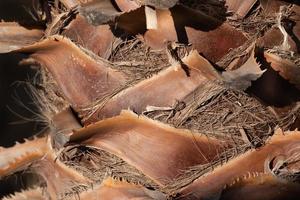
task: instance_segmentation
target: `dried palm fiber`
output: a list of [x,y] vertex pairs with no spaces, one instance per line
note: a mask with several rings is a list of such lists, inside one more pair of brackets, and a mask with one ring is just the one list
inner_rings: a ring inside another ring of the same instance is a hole
[[292,108],[290,112],[281,114],[275,112],[273,108],[264,106],[258,101],[244,92],[227,88],[223,86],[217,85],[215,83],[207,82],[205,87],[199,88],[186,98],[179,102],[173,107],[167,109],[157,108],[155,110],[146,112],[144,114],[152,118],[172,125],[179,128],[185,128],[219,138],[233,139],[237,144],[241,145],[245,144],[249,147],[254,147],[263,145],[266,138],[270,137],[276,126],[279,126],[285,130],[289,130],[296,121],[297,117],[299,117],[299,105]]
[[192,51],[189,55],[182,59],[181,63],[177,63],[146,80],[141,81],[137,84],[111,96],[87,110],[90,112],[81,114],[83,123],[88,124],[105,118],[114,116],[119,114],[121,110],[129,108],[138,113],[142,113],[148,105],[163,107],[166,106],[171,106],[178,100],[180,100],[186,96],[205,81],[208,79],[215,79],[219,77],[219,75],[215,69],[210,65],[208,61],[199,55],[196,51]]
[[255,80],[261,76],[263,72],[256,60],[253,49],[251,55],[241,67],[235,70],[224,72],[222,76],[224,83],[218,83],[208,80],[187,96],[170,107],[156,108],[149,107],[144,114],[151,118],[171,124],[176,127],[185,128],[217,137],[226,138],[233,138],[237,144],[246,144],[252,146],[262,145],[266,138],[273,132],[275,127],[279,125],[282,129],[287,130],[293,125],[299,115],[299,106],[292,107],[290,113],[278,114],[273,109],[262,104],[259,101],[242,91],[246,89],[251,85],[251,81]]
[[101,185],[94,187],[91,191],[87,191],[80,194],[79,198],[83,200],[96,200],[100,198],[106,199],[109,200],[117,200],[121,199],[128,200],[132,199],[147,200],[165,200],[166,198],[162,193],[144,188],[142,186],[128,183],[129,182],[122,181],[118,181],[111,178],[107,178],[107,179],[103,181]]
[[[128,183],[128,182],[116,180],[112,178],[106,178],[100,185],[92,186],[94,187],[83,192],[78,194],[78,198],[85,200],[96,200],[100,198],[107,200],[117,200],[122,199],[126,200],[133,199],[137,198],[143,200],[163,200],[167,198],[161,193],[144,188],[142,186]],[[47,199],[47,195],[44,193],[42,188],[34,188],[36,189],[31,189],[19,192],[4,198],[4,200],[29,200],[27,199],[36,200],[43,200]],[[67,196],[63,199],[73,199],[76,197],[69,197]]]
[[[158,19],[158,28],[146,31],[146,23],[143,8],[140,8],[130,12],[123,14],[116,18],[117,23],[119,28],[127,32],[127,33],[135,35],[142,34],[146,44],[155,49],[161,49],[166,45],[165,42],[170,41],[177,41],[181,43],[191,43],[193,47],[206,57],[208,59],[213,62],[217,61],[227,53],[229,49],[237,47],[241,45],[247,40],[243,33],[236,30],[225,22],[224,23],[201,12],[181,5],[177,5],[169,10],[156,10]],[[235,40],[231,39],[235,37]]]
[[[180,192],[183,199],[205,199],[219,196],[225,186],[240,178],[240,179],[248,174],[259,173],[265,173],[276,176],[279,178],[283,177],[289,180],[295,175],[296,177],[299,170],[299,154],[298,150],[299,148],[300,134],[298,131],[290,132],[282,132],[279,128],[274,135],[268,140],[265,146],[255,150],[251,150],[237,157],[207,173],[199,178]],[[286,175],[290,175],[290,177],[286,177]],[[280,179],[276,180],[280,182]]]
[[[29,46],[17,51],[31,53],[31,56],[38,61],[50,71],[61,89],[64,96],[70,103],[76,109],[89,105],[101,97],[109,96],[109,92],[121,88],[122,84],[125,84],[126,75],[122,73],[103,66],[105,63],[95,60],[83,52],[67,39],[58,36],[54,36],[39,43]],[[203,65],[208,63],[205,59],[199,56],[196,52],[192,52],[191,55],[183,60],[187,66],[191,67],[191,71],[187,72],[192,76],[187,76],[185,70],[178,64],[155,76],[149,81],[141,82],[139,87],[142,87],[152,81],[162,79],[166,76],[170,78],[173,75],[177,76],[177,81],[181,79],[183,80],[185,85],[179,86],[178,89],[184,89],[180,94],[176,94],[176,98],[180,98],[180,95],[185,96],[195,88],[198,84],[202,82],[203,78],[196,76],[201,73],[196,70],[199,64]],[[64,59],[68,57],[68,60],[62,63],[54,62],[58,55],[64,56]],[[163,99],[161,104],[163,107],[165,101],[173,103],[175,99],[169,95],[169,99]],[[144,105],[136,105],[137,109],[133,109],[138,111],[151,102],[140,102]],[[65,79],[62,75],[67,71],[72,74],[69,80]],[[114,114],[113,115],[117,114],[123,107],[118,106],[115,111],[113,110],[109,112]],[[60,51],[68,52],[70,56],[65,57],[65,54],[61,54]],[[140,89],[137,87],[129,88],[129,91],[134,91]],[[173,78],[173,82],[165,82],[170,86],[175,83]],[[101,82],[101,78],[104,78],[106,84],[105,85]],[[85,96],[77,91],[79,91],[85,91]],[[94,84],[92,88],[88,87],[90,83]],[[130,106],[131,103],[127,103],[126,107]],[[162,91],[162,88],[156,88],[161,91]],[[79,83],[77,80],[83,80]],[[83,75],[78,72],[87,74]],[[169,94],[173,95],[170,90]],[[67,66],[75,66],[71,68]],[[107,71],[110,75],[107,75]]]
[[[168,55],[167,50],[153,50],[148,47],[145,43],[136,38],[131,39],[127,39],[122,42],[115,47],[111,54],[109,60],[112,64],[114,68],[120,70],[126,74],[132,82],[132,84],[148,78],[158,73],[162,70],[168,67],[173,63],[169,59]],[[186,49],[182,48],[181,50],[182,59],[186,54]]]
[[[246,18],[242,19],[238,19],[229,17],[227,18],[228,22],[238,30],[247,33],[249,40],[241,46],[237,48],[232,50],[220,60],[217,64],[223,68],[227,68],[230,63],[235,59],[239,58],[240,56],[244,56],[244,52],[246,52],[249,45],[254,42],[257,41],[258,46],[262,47],[273,48],[274,46],[278,46],[282,44],[283,36],[282,32],[279,30],[278,25],[282,23],[282,28],[284,28],[289,32],[288,41],[292,51],[297,51],[297,44],[293,41],[298,41],[297,40],[292,32],[297,33],[297,26],[294,22],[298,21],[297,12],[299,6],[295,5],[291,6],[287,2],[279,1],[270,1],[267,3],[262,1],[256,8],[252,10]],[[280,11],[279,6],[281,5],[284,6]],[[269,8],[273,8],[274,9],[269,11]],[[278,4],[280,5],[275,6],[274,5]],[[293,37],[294,39],[290,38]]]
[[[207,105],[215,99],[222,95],[228,97],[223,93],[226,93],[234,97],[229,97],[229,100],[232,100],[238,106],[242,107],[244,112],[244,105],[241,101],[245,94],[232,88],[244,89],[248,87],[252,81],[260,77],[263,72],[260,68],[259,64],[255,61],[253,65],[255,68],[250,68],[249,72],[247,68],[240,68],[235,71],[231,73],[225,72],[227,73],[218,74],[209,64],[206,60],[202,59],[204,67],[200,67],[201,70],[209,70],[199,72],[201,76],[205,77],[197,87],[185,95],[176,103],[176,98],[171,105],[171,103],[166,106],[161,107],[160,105],[145,104],[146,106],[139,112],[143,112],[145,110],[151,114],[155,114],[155,112],[160,112],[165,115],[165,112],[169,112],[167,116],[154,116],[158,119],[161,117],[171,121],[175,118],[180,117],[178,121],[175,120],[175,124],[182,121],[188,122],[192,118],[189,114],[189,111]],[[127,171],[123,168],[129,167],[130,165],[120,158],[104,150],[96,150],[83,146],[78,147],[68,146],[64,152],[62,157],[65,157],[65,159],[58,157],[65,163],[69,164],[73,167],[80,172],[84,172],[84,176],[85,175],[91,178],[94,168],[97,175],[102,176],[97,180],[95,178],[91,181],[97,181],[102,182],[102,180],[106,177],[110,176],[118,178],[122,178],[122,174],[124,171],[123,177],[131,183],[137,183],[142,182],[141,185],[145,187],[151,187],[156,189],[156,185],[152,183],[147,183],[147,177],[140,171],[131,166],[131,168]],[[180,171],[180,176],[181,174],[184,180],[183,182],[177,182],[173,180],[167,184],[175,185],[175,188],[181,188],[200,176],[209,172],[211,168],[213,168],[219,165],[228,159],[228,157],[234,157],[249,147],[249,146],[258,147],[257,143],[264,143],[266,138],[268,134],[261,134],[264,135],[262,139],[251,136],[256,134],[255,130],[248,131],[243,127],[233,131],[233,134],[229,134],[228,133],[229,137],[224,136],[220,133],[217,134],[213,133],[213,136],[220,137],[228,143],[230,143],[232,148],[223,151],[223,149],[216,153],[216,158],[209,162],[203,163],[199,167],[195,166],[187,167],[184,172]],[[274,124],[278,123],[282,126],[288,127],[290,122],[294,121],[293,117],[297,115],[296,108],[288,117],[287,115],[284,122],[281,118],[281,113],[275,113],[278,111],[267,110],[264,106],[258,105],[256,107],[256,100],[253,104],[258,111],[263,110],[262,118],[260,113],[254,113],[256,110],[251,110],[249,111],[255,114],[252,115],[246,112],[245,111],[246,115],[245,119],[251,119],[251,117],[260,122],[263,122],[258,118],[265,119],[265,115],[275,117],[277,121],[276,120]],[[276,162],[273,168],[273,160],[269,166],[272,170],[280,173],[280,178],[290,181],[295,179],[294,174],[287,173],[283,170],[277,170],[278,166],[280,166],[280,162]],[[119,63],[114,67],[118,71],[124,75],[126,84],[127,78],[131,79],[132,74],[136,73],[135,69],[125,70],[117,69],[120,68],[124,68],[124,66],[120,66]],[[183,64],[182,59],[177,59],[176,62],[179,70],[185,75],[184,78],[190,80],[189,76],[190,68],[186,68]],[[63,197],[68,193],[70,194],[76,191],[81,191],[84,187],[72,187],[77,184],[71,184],[70,186],[66,186],[65,183],[63,184],[67,189],[61,193],[61,197]],[[92,100],[92,103],[90,103],[88,109],[93,109],[96,107],[93,105],[101,105],[101,97],[96,97],[96,100]],[[83,48],[82,50],[86,53],[92,58],[96,61],[100,60],[97,56],[91,55],[93,54]],[[223,123],[228,119],[228,115],[234,119],[231,114],[232,110],[223,115],[225,115]],[[288,169],[297,169],[297,164],[291,164],[291,161],[288,166]],[[265,127],[270,127],[270,131],[266,129],[265,133],[273,133],[273,124]],[[109,58],[112,60],[122,61],[123,60],[116,58],[113,53]],[[143,75],[139,75],[135,78],[140,80],[146,78],[147,74]],[[212,79],[217,79],[220,84],[213,84],[208,81]],[[113,167],[113,169],[109,170],[109,165],[113,164],[117,162],[119,166]],[[283,70],[279,70],[283,75],[286,79],[287,74]],[[53,181],[51,178],[47,182],[55,184],[57,180]],[[170,190],[157,187],[160,191],[170,191]],[[125,87],[121,87],[121,89],[117,89],[114,93],[121,91]],[[59,148],[63,144],[65,140],[62,140],[58,146]],[[48,168],[49,172],[39,171],[43,174],[51,173]],[[184,102],[193,102],[191,110],[189,103]],[[60,138],[54,138],[54,141],[60,141]],[[96,117],[95,119],[91,120],[91,123],[98,120]],[[233,69],[240,66],[238,63]],[[167,42],[163,45],[168,45],[171,43]],[[221,82],[225,80],[226,86]],[[269,118],[267,118],[266,123],[269,123]],[[195,102],[195,96],[199,98]],[[50,189],[54,190],[50,183]],[[155,70],[159,68],[156,66],[153,69]],[[213,119],[215,116],[209,118],[209,120]],[[242,62],[245,63],[247,62],[247,59]],[[87,167],[90,165],[95,165],[92,167]],[[131,43],[125,43],[124,46]],[[252,107],[252,102],[249,107],[253,108]],[[233,107],[231,103],[229,108]],[[89,127],[85,129],[85,130],[89,130]],[[98,159],[94,158],[96,157],[101,157]],[[96,165],[94,161],[98,161]],[[233,182],[229,181],[229,185]],[[110,24],[115,26],[115,23]],[[108,96],[107,99],[108,99],[112,96]],[[212,105],[217,105],[217,103],[215,104],[212,103]],[[69,131],[65,133],[68,135]],[[176,175],[174,179],[178,178]],[[117,53],[121,52],[112,51]],[[104,61],[98,61],[102,63]],[[219,141],[220,139],[214,139]],[[101,167],[101,161],[103,165]],[[107,175],[103,174],[107,172]],[[97,53],[97,50],[94,51]],[[114,50],[114,46],[112,49]],[[149,90],[151,91],[151,87]],[[246,99],[249,97],[248,95]],[[257,118],[256,116],[260,116]],[[236,134],[237,136],[233,136]],[[227,138],[231,138],[230,140]],[[174,157],[175,155],[171,155]],[[64,27],[65,25],[61,26]],[[128,85],[124,86],[127,87]],[[228,88],[226,87],[231,86]],[[217,196],[218,194],[214,195]]]
[[111,153],[98,149],[84,146],[76,145],[69,145],[61,151],[63,152],[59,155],[59,159],[64,163],[82,174],[86,177],[90,179],[94,183],[101,183],[109,176],[127,181],[131,183],[143,185],[145,187],[150,188],[154,188],[158,190],[162,190],[162,188],[153,181],[146,176],[140,171],[133,166],[132,166],[122,159],[118,157]]
[[[33,58],[38,61],[49,70],[61,89],[63,95],[77,111],[83,107],[88,106],[93,109],[93,116],[89,119],[90,115],[83,114],[85,123],[90,123],[94,118],[99,119],[116,115],[120,112],[121,109],[131,107],[136,111],[141,113],[146,106],[150,104],[159,106],[172,105],[175,100],[175,95],[178,100],[192,91],[206,78],[200,74],[207,70],[215,70],[212,68],[206,70],[204,65],[208,65],[208,62],[194,51],[187,57],[183,59],[182,64],[177,64],[169,68],[157,75],[134,86],[115,96],[115,90],[122,89],[122,85],[126,84],[126,75],[104,66],[105,63],[98,60],[97,61],[83,52],[66,38],[62,38],[58,36],[54,36],[39,43],[23,48],[17,51],[30,53]],[[144,100],[136,104],[130,100],[131,95],[127,97],[128,101],[124,101],[121,97],[130,93],[135,96],[138,92],[143,92],[140,89],[145,87],[157,87],[155,93],[158,95],[163,91],[165,95],[165,99],[153,99],[153,96],[143,96]],[[69,59],[62,63],[54,62],[58,55]],[[166,87],[176,88],[180,93],[174,93],[168,88],[168,95],[166,95],[165,90]],[[98,107],[102,107],[101,100],[106,100],[105,97],[109,100],[102,109],[95,109]],[[63,77],[64,72],[71,73],[68,80]],[[114,109],[109,108],[108,113],[104,112],[107,107],[111,107],[110,104],[115,105]],[[164,82],[164,88],[155,86],[160,83]],[[67,51],[70,56],[64,57]],[[180,84],[179,80],[182,80],[183,85]],[[59,52],[64,50],[64,55]],[[105,80],[104,85],[100,80]],[[88,87],[91,83],[94,87]],[[100,116],[98,116],[99,110],[101,110]],[[203,70],[198,71],[200,66]],[[150,84],[154,81],[156,85]],[[115,98],[109,99],[112,95]],[[96,107],[92,105],[96,102]],[[81,94],[84,90],[85,95]],[[96,101],[100,97],[100,101]],[[78,80],[82,80],[80,83]]]
[[239,199],[244,200],[244,199],[248,200],[272,200],[279,199],[292,200],[297,199],[300,193],[299,188],[299,183],[290,181],[279,177],[277,177],[271,174],[263,173],[259,173],[253,174],[249,173],[249,174],[243,177],[236,180],[232,183],[226,186],[222,192],[220,198],[222,200],[228,200],[226,199],[235,200]]
[[[279,7],[288,3],[279,1],[270,1],[265,8],[266,13],[271,13],[276,16],[277,20],[276,24],[262,37],[258,39],[258,44],[263,47],[268,48],[280,47],[282,50],[286,50],[300,53],[299,52],[299,49],[300,27],[299,23],[300,17],[299,13],[300,9],[299,5],[294,5],[290,7],[284,6],[286,7]],[[283,45],[289,45],[289,49],[282,49],[282,44]],[[271,10],[270,12],[267,10]]]
[[227,16],[227,20],[229,24],[236,28],[238,30],[243,32],[247,34],[248,38],[252,41],[259,37],[263,36],[265,32],[269,30],[272,26],[276,24],[276,16],[274,15],[267,15],[259,3],[256,3],[247,15],[243,18],[236,17],[236,15],[231,16]]
[[43,31],[40,27],[28,26],[21,26],[20,24],[13,22],[0,22],[0,53],[7,53],[12,51],[34,43],[40,40],[43,36]]
[[183,170],[194,165],[208,163],[213,160],[218,158],[218,154],[226,149],[232,143],[211,138],[198,134],[194,134],[188,131],[177,129],[171,127],[141,116],[140,117],[129,111],[123,111],[121,115],[101,121],[97,122],[82,129],[74,131],[74,133],[70,138],[70,143],[76,143],[90,147],[98,148],[114,154],[121,158],[131,165],[138,169],[159,185],[163,185],[167,184],[180,175]]

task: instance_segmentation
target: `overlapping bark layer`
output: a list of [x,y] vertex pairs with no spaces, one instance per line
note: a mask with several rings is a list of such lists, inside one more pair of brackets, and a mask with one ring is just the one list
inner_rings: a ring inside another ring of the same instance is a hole
[[[289,164],[289,160],[292,160],[295,162],[298,162],[297,158],[299,153],[297,150],[299,149],[300,134],[298,131],[292,132],[287,132],[283,133],[281,130],[277,130],[277,131],[267,143],[265,146],[259,149],[249,151],[231,160],[226,164],[215,169],[211,172],[201,177],[185,188],[182,192],[183,196],[187,195],[191,197],[183,197],[186,199],[203,199],[210,198],[214,196],[219,195],[225,185],[229,184],[236,179],[241,178],[249,173],[269,173],[269,175],[273,175],[280,167],[287,168]],[[292,174],[293,169],[287,170]],[[294,168],[294,170],[298,171],[298,168]],[[283,163],[288,164],[285,167]],[[293,160],[294,158],[297,160]]]
[[[0,178],[28,168],[41,176],[44,184],[36,183],[36,188],[16,194],[12,199],[72,199],[76,195],[81,199],[174,199],[243,199],[247,200],[268,199],[296,199],[299,195],[299,180],[300,164],[299,159],[300,131],[291,131],[299,127],[300,74],[299,67],[299,3],[292,1],[271,0],[249,1],[234,0],[218,1],[135,1],[123,0],[107,1],[62,0],[58,1],[43,1],[37,10],[42,28],[26,28],[16,23],[0,22],[0,53],[24,53],[32,57],[21,63],[40,64],[54,83],[55,90],[48,92],[62,97],[70,107],[65,110],[58,106],[47,113],[47,123],[49,127],[43,136],[9,148],[0,149]],[[49,97],[48,101],[38,100],[38,105],[54,99]],[[138,44],[143,46],[143,50],[134,47]],[[40,84],[48,91],[47,84]]]
[[128,111],[123,111],[120,116],[98,122],[87,127],[77,131],[71,136],[70,141],[93,147],[102,149],[112,153],[120,157],[150,177],[156,182],[161,185],[169,183],[175,178],[180,175],[183,170],[198,164],[210,163],[213,160],[218,159],[218,155],[231,145],[229,143],[186,131],[178,130],[143,117],[139,117]]

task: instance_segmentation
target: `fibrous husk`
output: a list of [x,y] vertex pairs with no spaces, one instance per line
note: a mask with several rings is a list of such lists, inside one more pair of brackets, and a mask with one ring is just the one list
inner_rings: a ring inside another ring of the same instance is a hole
[[300,193],[299,192],[299,183],[290,181],[270,174],[264,173],[252,173],[254,174],[249,173],[249,174],[234,181],[230,184],[226,185],[221,195],[220,199],[225,200],[236,200],[240,199],[245,200],[274,200],[279,199],[292,200],[298,197]]
[[18,171],[26,169],[29,165],[36,161],[40,159],[45,155],[46,148],[46,138],[37,138],[33,140],[27,140],[23,143],[22,144],[16,143],[16,145],[12,147],[8,148],[1,148],[0,153],[1,164],[0,173],[0,177],[2,178],[15,172]]
[[51,138],[46,136],[45,137],[34,139],[36,140],[27,140],[22,144],[17,144],[13,147],[5,149],[6,148],[2,148],[0,157],[1,161],[1,177],[6,176],[14,172],[22,170],[29,168],[41,176],[46,183],[46,190],[48,195],[52,198],[56,199],[62,196],[70,190],[72,191],[75,186],[81,185],[86,187],[90,184],[90,180],[84,177],[76,171],[68,167],[60,161],[55,158],[57,158],[56,151],[52,147]]
[[196,51],[192,51],[188,56],[184,58],[179,62],[146,80],[141,81],[137,84],[111,96],[92,107],[90,113],[82,113],[84,123],[88,124],[101,119],[118,115],[122,109],[130,108],[132,110],[138,113],[142,113],[148,105],[162,107],[171,106],[178,100],[180,100],[186,96],[205,81],[212,78],[217,79],[219,75],[216,70],[212,67],[208,61],[201,56]]
[[237,145],[241,145],[245,144],[249,147],[255,147],[263,145],[265,140],[271,135],[277,125],[286,130],[293,126],[299,116],[299,106],[295,106],[290,109],[288,113],[278,113],[271,107],[267,107],[263,105],[258,101],[244,92],[226,88],[226,86],[207,81],[206,84],[198,88],[186,98],[179,102],[169,109],[157,108],[144,114],[154,119],[159,120],[172,125],[176,127],[189,129],[206,134],[213,137],[232,139]]
[[115,180],[111,178],[106,178],[100,185],[95,187],[92,189],[87,191],[80,194],[79,193],[79,198],[83,200],[97,200],[101,198],[109,200],[120,199],[128,200],[132,199],[149,200],[165,200],[166,198],[162,193],[145,188],[139,185],[132,184],[124,181],[121,181]]
[[[225,185],[229,184],[233,181],[250,173],[267,173],[270,175],[274,175],[278,169],[286,169],[291,174],[297,174],[299,168],[296,167],[292,169],[288,168],[290,164],[297,163],[299,162],[297,149],[299,149],[300,134],[298,131],[292,132],[286,132],[284,133],[280,130],[278,130],[267,143],[265,146],[255,150],[251,150],[231,160],[227,163],[221,166],[217,167],[212,171],[200,177],[195,181],[184,189],[183,189],[181,193],[184,199],[195,199],[210,198],[218,195],[219,197]],[[289,161],[293,159],[293,163]]]
[[[61,36],[56,35],[37,43],[18,50],[18,52],[27,53],[49,71],[57,83],[61,90],[61,93],[74,108],[87,106],[98,98],[119,87],[126,82],[126,76],[123,74],[106,66],[109,66],[100,60],[96,60],[83,51],[68,39]],[[65,77],[67,73],[69,77]]]
[[202,135],[183,130],[179,130],[144,117],[140,117],[128,111],[123,111],[120,116],[101,121],[74,132],[70,139],[70,142],[97,148],[107,151],[121,158],[131,165],[138,169],[159,185],[165,185],[181,174],[181,171],[197,164],[203,163],[208,163],[213,160],[218,158],[219,153],[225,150],[232,142],[221,141],[213,138],[208,138]]
[[60,160],[67,165],[83,174],[86,178],[87,177],[95,183],[101,183],[109,176],[119,179],[125,180],[131,183],[143,185],[145,187],[158,189],[162,188],[154,182],[133,166],[130,165],[122,159],[109,152],[100,149],[78,145],[68,145],[62,152],[59,156]]

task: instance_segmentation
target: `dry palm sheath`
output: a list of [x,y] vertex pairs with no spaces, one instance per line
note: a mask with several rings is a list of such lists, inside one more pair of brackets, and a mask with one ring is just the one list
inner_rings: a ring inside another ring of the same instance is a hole
[[18,53],[29,55],[21,64],[36,66],[41,73],[41,87],[35,88],[31,85],[33,96],[47,125],[43,134],[9,148],[0,148],[0,179],[25,170],[38,174],[39,179],[25,190],[14,193],[3,199],[80,199],[127,200],[131,199],[156,200],[174,199],[217,200],[230,199],[259,200],[298,199],[300,194],[300,122],[300,6],[296,1],[264,0],[189,1],[91,0],[44,0],[39,7],[35,6],[37,18],[36,24],[24,25],[20,22],[0,22],[0,53]]

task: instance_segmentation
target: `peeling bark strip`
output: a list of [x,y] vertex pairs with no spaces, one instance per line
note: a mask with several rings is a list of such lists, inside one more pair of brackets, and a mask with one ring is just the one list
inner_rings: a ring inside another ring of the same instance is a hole
[[33,140],[25,140],[25,142],[21,144],[17,143],[16,144],[15,146],[8,148],[1,148],[0,151],[0,178],[2,178],[15,172],[25,169],[30,164],[41,158],[41,157],[45,155],[45,152],[47,148],[46,145],[46,138],[37,138]]
[[261,70],[260,66],[261,66],[257,61],[255,55],[255,46],[253,45],[250,57],[248,59],[242,66],[235,70],[228,71],[222,72],[222,76],[226,84],[232,88],[241,90],[245,90],[251,86],[251,82],[256,80],[267,70]]
[[3,198],[3,200],[46,200],[47,198],[47,197],[44,193],[42,188],[37,188],[33,189],[25,190],[23,191],[14,193],[13,195],[9,195],[9,196]]
[[50,126],[51,128],[50,134],[52,141],[52,143],[53,147],[59,149],[63,147],[65,143],[69,141],[69,137],[72,133],[73,130],[78,129],[82,127],[79,122],[74,115],[71,109],[72,108],[68,108],[58,113],[52,117]]
[[75,187],[82,186],[88,187],[91,183],[91,181],[75,170],[67,166],[58,159],[56,153],[51,148],[49,143],[47,143],[49,149],[44,155],[41,159],[34,163],[33,163],[32,167],[35,173],[37,173],[42,176],[45,181],[47,185],[47,192],[52,199],[60,199],[60,197],[64,195],[68,192],[75,192],[71,190]]
[[121,86],[125,81],[125,76],[121,73],[107,67],[99,61],[96,61],[85,53],[73,43],[69,40],[60,36],[53,36],[43,41],[21,49],[17,52],[30,53],[32,58],[33,58],[39,62],[50,71],[66,98],[75,108],[87,106],[96,100],[96,99],[108,94],[115,89]]
[[276,200],[280,199],[285,200],[294,200],[300,197],[300,187],[299,183],[291,182],[281,179],[273,175],[262,173],[264,174],[253,174],[249,173],[248,175],[237,180],[232,183],[225,188],[221,195],[220,200]]
[[182,6],[178,5],[168,10],[162,10],[156,9],[158,24],[158,29],[145,31],[146,23],[144,11],[144,8],[140,8],[136,10],[124,14],[117,18],[117,25],[129,33],[134,34],[144,34],[143,37],[146,43],[151,47],[155,49],[161,49],[165,47],[167,41],[177,41],[181,43],[191,43],[194,49],[198,50],[198,52],[202,54],[211,61],[215,62],[221,59],[231,48],[235,48],[242,45],[247,40],[244,34],[231,26],[225,22],[219,21],[198,11]]
[[181,100],[190,93],[207,80],[212,79],[218,79],[218,74],[208,61],[199,55],[196,51],[192,51],[189,55],[183,59],[183,64],[178,63],[170,67],[156,75],[133,86],[122,91],[110,99],[106,103],[92,114],[91,117],[83,119],[83,123],[87,124],[106,118],[118,115],[122,109],[130,109],[140,114],[145,111],[147,106],[169,107],[173,106],[176,102]]
[[162,193],[155,191],[150,190],[138,185],[131,184],[123,181],[117,181],[111,178],[108,178],[102,182],[102,184],[93,188],[92,191],[87,191],[80,194],[80,199],[83,200],[97,200],[101,199],[106,200],[130,200],[134,199],[143,200],[165,200],[166,198]]
[[[69,108],[63,111],[54,115],[51,119],[50,130],[44,133],[50,137],[35,138],[32,140],[27,140],[26,138],[24,143],[16,143],[16,145],[12,147],[6,148],[0,147],[0,178],[11,174],[18,171],[22,170],[27,167],[34,162],[39,160],[47,154],[54,151],[51,145],[61,141],[58,140],[58,135],[63,135],[64,137],[68,137],[73,130],[81,128],[80,124],[78,122],[74,117],[73,113]],[[60,136],[60,140],[62,137]]]
[[[255,150],[251,150],[229,161],[227,164],[220,166],[213,171],[199,178],[191,184],[181,191],[181,193],[184,199],[207,199],[218,194],[223,190],[224,186],[230,184],[236,179],[241,178],[249,173],[260,173],[265,172],[271,174],[269,167],[276,167],[276,163],[284,162],[294,157],[299,156],[299,152],[297,152],[300,146],[300,131],[288,132],[283,133],[281,130],[277,130],[276,132],[263,148]],[[290,171],[292,173],[294,169],[296,172],[300,170],[299,168],[295,168]],[[299,163],[298,159],[296,162]]]
[[0,152],[0,176],[1,178],[14,172],[19,171],[29,166],[34,169],[35,172],[39,174],[43,177],[47,184],[47,191],[52,199],[57,199],[57,196],[67,191],[73,186],[77,184],[87,184],[91,181],[84,177],[76,171],[68,167],[58,160],[55,152],[51,146],[51,142],[49,137],[45,137],[41,138],[38,138],[30,141],[26,140],[26,142],[21,144],[17,144],[13,147],[5,149],[6,148],[2,148]]
[[108,59],[118,39],[114,36],[110,29],[109,25],[106,25],[94,26],[88,23],[82,16],[78,15],[77,14],[76,19],[75,19],[66,27],[62,34],[66,36],[76,43],[91,51],[97,55],[103,58]]
[[243,44],[247,39],[243,34],[224,22],[224,23],[202,13],[182,6],[176,6],[168,10],[157,10],[158,24],[158,29],[154,30],[148,30],[144,36],[145,42],[153,48],[157,49],[163,47],[165,41],[178,41],[182,43],[191,43],[194,48],[212,62],[215,62],[222,58],[231,48],[235,48]]
[[25,46],[30,45],[36,42],[42,38],[43,36],[43,30],[37,28],[31,27],[24,27],[14,22],[0,22],[0,53],[7,53],[21,48]]
[[73,142],[101,149],[112,153],[121,158],[148,176],[161,186],[169,183],[178,176],[183,173],[183,170],[198,164],[205,164],[217,158],[219,152],[223,152],[228,145],[224,142],[198,134],[194,134],[188,131],[177,129],[171,127],[144,117],[139,117],[131,112],[127,111],[123,111],[120,116],[100,121],[87,127],[74,132],[70,139],[71,144]]
[[226,6],[228,6],[228,11],[230,11],[236,14],[240,18],[244,18],[248,13],[257,1],[258,0],[226,0]]
[[282,59],[282,58],[274,54],[268,53],[264,53],[266,60],[271,66],[274,70],[279,72],[279,73],[283,78],[287,80],[292,84],[294,84],[300,91],[300,66],[298,66],[291,61],[286,59]]

